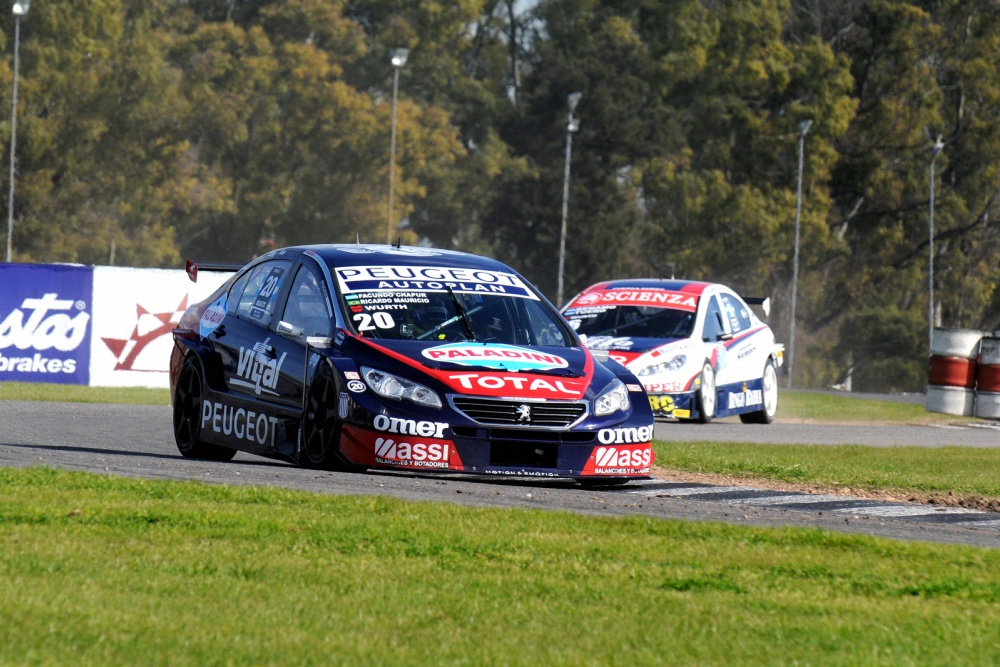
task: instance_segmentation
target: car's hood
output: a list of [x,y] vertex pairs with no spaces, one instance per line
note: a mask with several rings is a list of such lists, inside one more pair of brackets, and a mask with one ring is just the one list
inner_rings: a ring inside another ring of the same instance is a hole
[[[349,336],[343,346],[348,354],[365,363],[379,364],[382,369],[393,373],[393,368],[379,362],[378,357],[415,369],[445,385],[452,392],[474,395],[530,399],[579,399],[584,397],[592,383],[602,384],[594,389],[603,389],[602,380],[610,383],[611,373],[595,363],[588,349],[580,347],[529,347],[493,343],[469,342],[451,343],[366,339]],[[357,348],[358,355],[352,354],[349,348]]]
[[585,339],[586,346],[593,350],[607,350],[611,358],[628,367],[636,360],[644,357],[653,352],[667,352],[685,349],[690,346],[690,339],[663,338],[596,336],[591,336]]

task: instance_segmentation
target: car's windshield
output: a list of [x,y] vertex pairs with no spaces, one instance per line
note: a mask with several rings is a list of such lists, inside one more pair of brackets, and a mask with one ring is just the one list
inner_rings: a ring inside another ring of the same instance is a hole
[[495,342],[516,345],[570,346],[576,343],[563,318],[518,279],[520,287],[505,293],[480,293],[472,280],[461,283],[425,282],[417,289],[406,287],[392,288],[391,281],[383,281],[376,290],[340,276],[341,299],[345,313],[359,335],[382,340],[461,341]]
[[695,313],[688,310],[634,305],[612,306],[594,306],[569,309],[565,314],[571,325],[581,336],[608,336],[642,338],[683,338],[691,335],[694,323]]

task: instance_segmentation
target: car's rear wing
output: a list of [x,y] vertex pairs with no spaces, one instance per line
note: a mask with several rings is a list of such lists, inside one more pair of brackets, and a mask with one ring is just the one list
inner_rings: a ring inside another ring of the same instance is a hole
[[193,282],[197,282],[198,272],[201,270],[205,271],[236,272],[244,265],[217,263],[197,263],[189,259],[186,262],[185,270],[189,278]]
[[754,305],[759,305],[768,317],[770,313],[770,301],[769,297],[741,297],[747,304]]

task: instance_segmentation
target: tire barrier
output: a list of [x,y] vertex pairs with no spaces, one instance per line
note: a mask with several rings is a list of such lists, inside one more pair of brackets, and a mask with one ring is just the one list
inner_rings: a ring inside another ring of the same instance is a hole
[[[984,334],[980,330],[936,328],[932,332],[928,370],[928,389],[926,397],[926,407],[928,411],[964,416],[973,416],[975,411],[980,349]],[[1000,404],[998,404],[998,415],[1000,415]]]
[[976,382],[976,393],[975,416],[986,419],[1000,419],[1000,339],[992,336],[985,336],[981,341]]

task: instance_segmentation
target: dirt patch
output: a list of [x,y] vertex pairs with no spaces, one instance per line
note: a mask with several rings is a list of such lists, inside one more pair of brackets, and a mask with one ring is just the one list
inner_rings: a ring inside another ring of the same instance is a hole
[[1000,512],[1000,499],[973,495],[963,496],[952,493],[920,493],[878,490],[872,490],[793,483],[761,478],[690,472],[655,468],[653,474],[656,479],[670,482],[697,483],[726,486],[744,486],[769,490],[815,494],[835,495],[893,502],[909,502],[948,507],[959,507],[991,512]]

